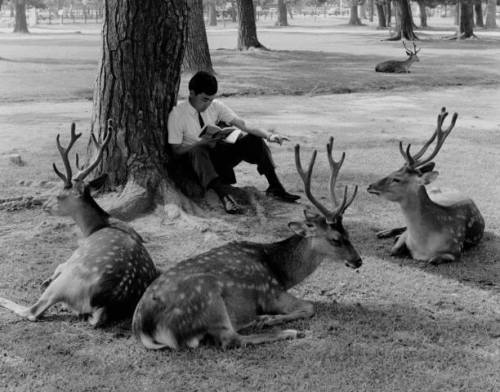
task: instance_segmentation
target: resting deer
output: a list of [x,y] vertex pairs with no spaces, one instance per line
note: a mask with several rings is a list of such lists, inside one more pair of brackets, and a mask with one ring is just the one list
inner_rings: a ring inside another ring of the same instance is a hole
[[35,321],[53,304],[62,302],[77,313],[88,318],[90,324],[97,327],[112,319],[131,316],[136,305],[146,288],[158,275],[155,267],[148,253],[144,247],[142,238],[130,227],[122,222],[112,222],[110,216],[95,202],[90,193],[91,188],[98,188],[103,184],[105,175],[86,183],[84,180],[97,165],[102,158],[104,148],[111,138],[112,124],[108,122],[107,136],[100,145],[92,133],[92,139],[97,149],[97,154],[87,168],[83,169],[78,166],[78,155],[76,155],[76,167],[81,170],[73,177],[68,154],[73,145],[82,133],[75,134],[75,123],[71,127],[71,139],[67,148],[61,146],[58,134],[56,140],[66,171],[66,175],[62,174],[54,164],[54,170],[64,183],[64,187],[54,199],[48,201],[45,207],[55,214],[72,217],[84,236],[79,247],[66,262],[59,265],[52,276],[42,284],[45,289],[38,301],[29,308],[0,297],[0,305],[31,321]]
[[409,69],[412,64],[419,61],[417,54],[420,50],[416,46],[413,40],[413,51],[407,48],[405,43],[403,40],[403,45],[408,56],[408,57],[405,61],[391,60],[385,61],[377,64],[375,68],[376,72],[395,73],[410,73]]
[[323,260],[344,261],[349,267],[360,268],[362,260],[352,245],[342,223],[342,215],[355,198],[357,186],[348,201],[346,186],[342,201],[338,204],[334,190],[336,178],[344,159],[336,163],[331,156],[333,141],[332,137],[327,148],[331,168],[330,189],[334,208],[329,210],[317,201],[311,193],[311,177],[316,154],[315,150],[306,174],[300,164],[299,145],[294,148],[297,169],[304,183],[306,195],[322,215],[305,210],[305,221],[289,223],[289,228],[296,234],[282,241],[265,244],[249,242],[232,242],[181,262],[157,278],[148,288],[139,302],[133,317],[133,332],[146,348],[151,349],[190,347],[197,347],[204,337],[208,336],[223,347],[262,343],[298,337],[298,330],[286,330],[248,335],[238,334],[239,330],[251,326],[270,326],[293,320],[312,317],[315,309],[311,303],[294,297],[286,291],[302,281],[316,269]]
[[[453,115],[450,126],[446,130],[442,130],[443,123],[448,114],[443,107],[437,119],[437,127],[433,135],[416,154],[410,154],[410,144],[405,150],[401,142],[399,146],[400,152],[406,162],[403,167],[368,187],[368,192],[378,195],[390,201],[400,203],[408,227],[378,233],[380,237],[401,233],[391,251],[393,255],[400,254],[408,250],[414,259],[427,261],[432,264],[454,261],[458,259],[464,247],[475,245],[481,240],[484,230],[484,220],[475,203],[469,198],[455,192],[428,192],[425,186],[437,177],[438,172],[433,170],[435,165],[432,161],[440,150],[455,124],[458,114]],[[426,158],[422,157],[435,139],[436,145],[433,152]]]

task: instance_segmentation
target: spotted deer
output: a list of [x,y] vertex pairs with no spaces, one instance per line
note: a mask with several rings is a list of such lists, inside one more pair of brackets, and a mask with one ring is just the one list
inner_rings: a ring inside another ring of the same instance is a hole
[[[433,170],[435,165],[432,161],[441,149],[446,139],[454,127],[458,114],[454,113],[449,127],[443,131],[442,126],[447,114],[446,109],[442,108],[437,120],[437,127],[433,135],[415,155],[410,153],[410,144],[404,149],[401,141],[398,148],[405,161],[403,167],[369,186],[367,191],[391,201],[399,203],[406,220],[407,227],[384,231],[379,233],[379,238],[402,233],[397,240],[391,251],[392,255],[402,254],[408,251],[414,259],[426,261],[432,264],[454,261],[458,259],[464,248],[475,245],[481,240],[484,230],[484,220],[475,203],[469,198],[455,191],[444,192],[437,190],[431,192],[426,189],[426,185],[432,182],[437,176],[439,172]],[[423,157],[427,150],[436,139],[435,149],[425,158]]]
[[409,69],[412,64],[419,61],[417,54],[421,49],[417,49],[415,42],[413,40],[413,50],[407,48],[405,43],[403,40],[403,45],[408,56],[408,57],[405,61],[391,60],[385,61],[377,64],[375,68],[376,72],[393,73],[410,73]]
[[287,290],[301,282],[316,269],[323,260],[339,262],[344,260],[350,268],[359,268],[363,262],[351,243],[348,234],[342,223],[343,213],[353,201],[357,191],[357,186],[348,200],[346,186],[341,203],[337,202],[334,191],[336,178],[345,156],[337,163],[332,158],[333,137],[326,147],[331,168],[330,189],[334,208],[330,210],[318,202],[311,193],[311,177],[316,155],[315,150],[306,174],[302,168],[299,153],[299,145],[294,148],[297,169],[304,183],[306,195],[321,214],[305,210],[305,220],[301,222],[290,222],[288,226],[295,233],[291,237],[275,243],[232,242],[181,262],[158,277],[148,288],[141,299],[134,313],[132,327],[137,338],[148,349],[196,347],[204,337],[209,337],[223,348],[276,341],[301,336],[297,330],[284,330],[246,335],[237,332],[249,326],[271,326],[293,320],[312,317],[315,309],[312,304],[289,294]]
[[148,285],[157,277],[158,273],[148,253],[144,247],[142,238],[129,226],[122,222],[112,219],[96,202],[91,195],[90,190],[103,186],[105,175],[88,182],[83,181],[102,159],[103,150],[109,141],[114,129],[109,121],[106,136],[101,144],[91,135],[97,154],[85,169],[79,167],[77,154],[76,165],[79,171],[73,178],[68,153],[81,134],[75,134],[75,123],[71,127],[71,139],[67,148],[62,147],[57,134],[56,143],[66,170],[66,175],[62,174],[53,163],[53,168],[64,184],[60,192],[46,203],[45,209],[56,215],[71,216],[83,234],[83,238],[78,248],[67,261],[59,265],[51,277],[41,284],[45,291],[34,305],[28,307],[22,306],[4,298],[0,298],[0,305],[31,321],[35,321],[53,304],[62,302],[78,314],[87,318],[90,324],[96,327],[101,326],[109,320],[131,316],[137,303]]

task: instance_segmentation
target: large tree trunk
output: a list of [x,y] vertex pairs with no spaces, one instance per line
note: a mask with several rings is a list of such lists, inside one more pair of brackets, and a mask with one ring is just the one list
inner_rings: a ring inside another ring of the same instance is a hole
[[238,39],[237,46],[238,50],[247,50],[250,48],[257,48],[266,49],[258,40],[257,35],[255,17],[254,6],[252,0],[237,0],[238,22]]
[[276,24],[278,26],[288,26],[287,13],[287,5],[285,1],[286,0],[278,0],[278,18]]
[[209,26],[215,26],[217,25],[217,21],[216,6],[215,0],[210,0],[208,3],[208,16]]
[[26,0],[15,0],[15,19],[14,32],[19,33],[29,33],[28,29],[26,15]]
[[110,185],[120,188],[124,186],[122,194],[137,195],[141,206],[130,205],[129,200],[123,200],[132,209],[146,209],[155,196],[169,194],[164,184],[170,184],[164,168],[169,156],[167,145],[167,121],[170,110],[176,103],[188,24],[188,8],[185,0],[160,1],[156,0],[105,0],[105,6],[100,65],[95,89],[91,130],[102,140],[108,119],[113,120],[115,130],[97,172],[108,174]]
[[427,16],[425,2],[422,0],[418,0],[417,2],[419,7],[420,19],[420,26],[424,28],[424,27],[428,27],[427,22]]
[[385,28],[387,27],[385,13],[383,4],[379,1],[376,2],[376,3],[378,22],[378,28]]
[[392,3],[391,0],[386,0],[385,9],[386,18],[387,22],[386,24],[388,27],[391,26],[392,12],[392,6],[391,8]]
[[374,8],[375,8],[374,4],[375,0],[368,0],[368,18],[370,22],[373,22],[374,18]]
[[403,38],[407,40],[418,40],[418,38],[414,32],[413,27],[413,20],[409,0],[396,0],[399,8],[399,26],[396,27],[396,34],[388,40],[400,40]]
[[348,24],[351,25],[362,25],[362,23],[358,15],[358,0],[351,0],[350,14],[350,18]]
[[486,28],[495,28],[496,26],[496,0],[488,0],[487,5]]
[[477,27],[484,27],[483,14],[482,9],[482,5],[481,0],[475,0],[474,3],[474,10],[476,18],[476,19],[475,23]]
[[208,44],[207,37],[203,15],[203,0],[187,0],[188,8],[188,32],[183,64],[183,71],[196,72],[201,70],[213,73],[213,69]]
[[465,39],[474,37],[473,27],[474,25],[473,0],[460,0],[460,34],[459,38],[465,38]]

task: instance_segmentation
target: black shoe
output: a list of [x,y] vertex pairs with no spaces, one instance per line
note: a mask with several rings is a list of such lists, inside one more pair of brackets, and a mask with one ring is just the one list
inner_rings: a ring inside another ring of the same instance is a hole
[[300,195],[295,195],[287,192],[283,189],[271,188],[271,187],[266,190],[266,195],[274,198],[284,202],[292,203],[300,199]]
[[221,201],[223,205],[225,211],[230,214],[242,214],[243,210],[230,195],[226,195],[222,196]]

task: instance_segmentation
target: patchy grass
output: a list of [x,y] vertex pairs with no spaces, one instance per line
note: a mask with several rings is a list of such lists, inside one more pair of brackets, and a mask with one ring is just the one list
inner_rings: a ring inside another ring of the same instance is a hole
[[[339,186],[359,184],[360,194],[346,213],[345,224],[365,264],[356,272],[334,263],[325,263],[308,280],[291,291],[315,303],[317,313],[312,319],[288,323],[285,327],[305,331],[305,339],[224,351],[205,345],[196,350],[147,352],[131,335],[128,321],[103,330],[94,330],[57,305],[39,323],[30,323],[0,309],[0,390],[129,391],[145,390],[198,391],[438,391],[497,391],[500,387],[500,213],[498,207],[500,188],[497,181],[500,119],[498,85],[486,86],[482,83],[498,71],[489,64],[500,59],[500,51],[484,42],[422,42],[422,60],[410,75],[379,75],[371,70],[376,60],[368,54],[383,51],[379,58],[400,54],[399,44],[384,43],[363,33],[365,28],[347,33],[315,35],[319,52],[291,51],[291,45],[307,45],[309,33],[261,33],[261,41],[288,37],[288,50],[239,54],[228,49],[214,51],[215,64],[229,97],[224,100],[242,116],[261,126],[274,127],[293,140],[284,146],[272,146],[280,176],[291,191],[302,193],[302,204],[308,204],[293,163],[293,144],[301,143],[304,161],[314,148],[319,150],[312,190],[326,202],[328,169],[323,147],[330,135],[335,136],[335,154],[346,151],[347,156],[339,180]],[[479,246],[464,254],[461,262],[433,267],[407,259],[389,257],[391,240],[376,240],[374,232],[403,223],[399,208],[363,191],[370,182],[402,165],[396,142],[401,139],[417,145],[432,133],[441,105],[459,113],[457,124],[437,159],[438,185],[456,187],[473,197],[486,219],[486,236]],[[0,90],[0,198],[48,192],[58,181],[50,166],[59,159],[55,146],[55,134],[68,132],[71,120],[88,137],[91,101],[71,101],[91,73],[89,63],[76,72],[65,58],[86,58],[85,50],[66,56],[62,48],[58,56],[75,82],[61,98],[66,75],[40,80],[40,97],[30,93],[31,74],[13,91]],[[0,295],[32,304],[40,294],[39,284],[76,249],[78,234],[70,220],[45,215],[40,209],[24,209],[14,212],[0,211]],[[160,268],[167,268],[178,261],[234,239],[269,241],[288,236],[286,222],[301,218],[301,205],[283,204],[264,199],[264,216],[225,217],[217,211],[196,226],[166,221],[161,210],[131,222],[148,241],[147,248]],[[237,173],[240,186],[253,185],[264,191],[265,183],[251,166],[241,165]],[[316,86],[359,86],[356,94],[317,95]],[[10,68],[9,75],[0,59],[0,71],[6,80],[21,80],[25,65]],[[82,36],[60,37],[46,37],[44,48],[59,40],[78,43]],[[2,57],[8,57],[33,38],[28,37],[2,51]],[[18,152],[27,164],[16,167],[6,157]],[[48,57],[39,49],[25,52],[31,58]],[[225,32],[213,29],[212,40]],[[464,86],[449,87],[462,78]],[[427,71],[432,63],[437,76]],[[470,83],[464,75],[478,77]],[[486,46],[479,50],[473,48],[475,43]],[[330,50],[337,42],[339,51]],[[238,95],[246,89],[249,96]],[[10,37],[0,36],[2,43]]]

